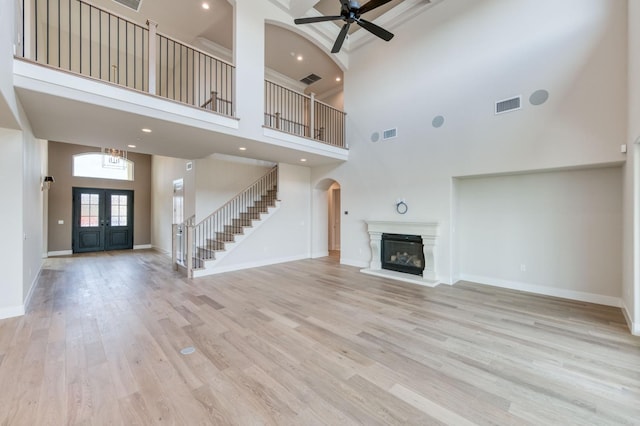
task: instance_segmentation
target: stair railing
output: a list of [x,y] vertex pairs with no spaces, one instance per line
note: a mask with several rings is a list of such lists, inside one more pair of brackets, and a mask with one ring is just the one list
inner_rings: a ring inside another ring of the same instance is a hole
[[307,95],[292,90],[265,79],[265,101],[264,126],[269,128],[303,137],[311,138],[315,141],[342,148],[347,148],[345,130],[346,113],[316,99],[314,93]]
[[[83,0],[21,0],[22,19],[18,30],[22,34],[16,41],[16,53],[26,59],[57,68],[115,84],[228,116],[234,116],[235,66],[203,51],[157,32],[158,24],[154,22],[138,23],[103,9]],[[207,102],[214,91],[216,98],[216,103]]]
[[276,165],[264,175],[258,179],[210,215],[197,224],[190,223],[185,226],[186,232],[186,266],[188,277],[193,278],[193,268],[201,266],[201,259],[206,258],[206,253],[220,249],[221,243],[233,241],[233,229],[251,225],[252,218],[259,219],[252,215],[258,215],[261,208],[259,202],[269,195],[269,191],[274,191],[273,195],[277,200],[278,176],[278,169]]

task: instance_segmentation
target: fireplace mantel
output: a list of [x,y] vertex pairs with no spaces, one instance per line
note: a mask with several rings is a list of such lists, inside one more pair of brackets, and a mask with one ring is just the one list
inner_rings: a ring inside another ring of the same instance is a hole
[[[436,273],[435,262],[435,250],[439,234],[439,224],[431,222],[401,222],[379,221],[366,221],[370,240],[370,245],[372,254],[369,268],[360,271],[364,273],[433,287],[439,283]],[[422,277],[404,273],[382,269],[381,260],[381,241],[383,233],[395,234],[418,235],[422,237],[425,262],[425,268],[423,272]]]

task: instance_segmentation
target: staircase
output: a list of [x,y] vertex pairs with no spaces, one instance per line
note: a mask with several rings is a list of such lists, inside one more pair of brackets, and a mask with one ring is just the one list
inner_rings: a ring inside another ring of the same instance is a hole
[[[174,238],[180,239],[184,248],[180,251],[180,242],[174,244],[174,265],[174,269],[185,269],[189,278],[204,276],[216,273],[215,268],[216,264],[245,239],[279,208],[279,201],[277,197],[278,170],[276,166],[209,216],[197,224],[187,223],[175,225],[177,230],[174,234]],[[175,255],[182,252],[183,256]]]

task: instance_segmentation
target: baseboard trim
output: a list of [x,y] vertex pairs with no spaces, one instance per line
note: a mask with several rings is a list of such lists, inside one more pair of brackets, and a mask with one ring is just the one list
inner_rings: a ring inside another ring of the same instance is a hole
[[25,312],[28,308],[30,304],[34,291],[37,286],[38,280],[42,271],[42,266],[41,266],[31,284],[31,286],[28,293],[26,299],[25,297],[23,308]]
[[152,245],[151,248],[161,254],[165,255],[169,257],[172,257],[172,255],[171,251],[169,251],[165,250],[158,246]]
[[554,288],[529,284],[520,282],[505,280],[495,278],[461,274],[459,279],[476,283],[515,290],[537,294],[556,297],[573,300],[622,308],[622,298],[564,289]]
[[151,249],[154,247],[150,244],[144,244],[142,245],[134,245],[133,248],[135,250]]
[[22,316],[25,314],[25,309],[24,305],[20,305],[20,306],[1,308],[0,309],[0,320],[10,318]]
[[64,250],[62,251],[51,251],[47,253],[47,256],[50,257],[64,256],[68,256],[73,254],[72,250]]
[[310,257],[313,259],[325,257],[328,257],[329,255],[329,251],[324,251],[322,252],[318,252],[312,253]]
[[633,320],[625,303],[623,301],[622,306],[622,310],[626,321],[630,331],[632,335],[639,336],[640,336],[640,324],[635,323]]
[[197,273],[199,271],[194,271],[194,277],[200,277],[241,270],[273,265],[283,263],[308,259],[308,255],[298,255],[289,257],[266,260],[262,261],[250,262],[245,263],[226,266],[217,266],[210,270],[208,270],[206,275],[201,275]]
[[350,266],[361,268],[367,268],[370,266],[369,262],[362,261],[353,259],[346,259],[342,257],[341,256],[340,263],[340,264]]

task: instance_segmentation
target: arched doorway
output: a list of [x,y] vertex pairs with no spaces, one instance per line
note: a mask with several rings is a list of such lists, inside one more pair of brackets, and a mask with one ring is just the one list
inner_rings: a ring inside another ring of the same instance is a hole
[[341,236],[341,187],[340,183],[332,179],[323,179],[314,186],[313,197],[313,223],[312,246],[312,257],[316,258],[330,256],[338,261],[340,258]]
[[340,192],[341,188],[339,182],[334,182],[328,190],[328,243],[329,255],[338,259],[340,258],[340,234],[341,202]]

